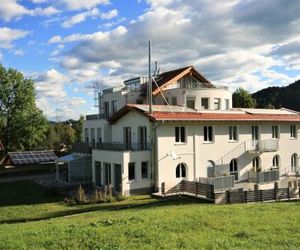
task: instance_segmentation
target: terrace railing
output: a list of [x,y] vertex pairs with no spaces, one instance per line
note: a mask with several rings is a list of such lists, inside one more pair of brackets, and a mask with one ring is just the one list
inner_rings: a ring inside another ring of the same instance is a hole
[[95,148],[99,150],[116,151],[137,151],[150,150],[151,148],[151,147],[150,143],[145,144],[135,143],[131,143],[130,145],[121,143],[97,143]]
[[270,171],[256,172],[252,171],[248,172],[248,181],[254,183],[262,184],[263,183],[273,182],[279,180],[279,170],[272,170]]
[[231,176],[224,176],[209,178],[201,177],[198,179],[200,183],[213,185],[214,186],[214,190],[218,190],[232,188],[234,187],[235,176],[233,175],[229,175]]

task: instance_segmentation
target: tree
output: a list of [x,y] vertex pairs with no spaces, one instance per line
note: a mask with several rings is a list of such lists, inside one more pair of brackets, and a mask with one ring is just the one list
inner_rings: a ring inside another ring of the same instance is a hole
[[82,134],[83,128],[84,116],[83,118],[82,114],[78,120],[73,120],[71,124],[72,124],[72,127],[75,131],[75,142],[81,142],[82,140]]
[[253,99],[250,93],[244,89],[242,88],[238,88],[233,94],[232,99],[233,97],[233,107],[238,108],[255,108],[256,104],[255,99]]
[[41,149],[41,144],[45,139],[45,133],[48,127],[48,123],[41,110],[38,109],[35,102],[35,95],[34,82],[30,79],[26,79],[21,72],[13,69],[5,69],[0,63],[0,137],[4,145],[5,152],[12,151]]

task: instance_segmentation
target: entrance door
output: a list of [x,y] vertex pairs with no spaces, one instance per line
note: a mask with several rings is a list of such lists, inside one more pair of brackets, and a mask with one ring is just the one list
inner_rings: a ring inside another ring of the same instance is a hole
[[114,174],[115,174],[114,183],[114,190],[117,192],[121,192],[121,184],[122,180],[121,169],[121,164],[114,164],[114,171],[115,169]]

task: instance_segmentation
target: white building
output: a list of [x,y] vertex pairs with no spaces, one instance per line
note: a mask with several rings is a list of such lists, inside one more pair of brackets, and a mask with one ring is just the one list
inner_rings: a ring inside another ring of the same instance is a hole
[[147,87],[147,78],[137,78],[126,81],[121,87],[105,90],[99,99],[99,115],[88,116],[84,124],[84,141],[92,146],[92,167],[93,181],[98,186],[103,186],[111,183],[115,190],[125,194],[159,192],[163,183],[167,189],[173,187],[181,180],[198,181],[202,178],[214,178],[220,176],[229,176],[234,182],[234,187],[253,188],[253,181],[263,184],[278,180],[280,185],[284,185],[296,175],[298,169],[300,150],[300,140],[298,139],[300,116],[297,112],[284,109],[275,110],[257,109],[233,109],[231,93],[226,87],[213,85],[202,75],[191,66],[163,73],[156,76],[152,88],[153,101],[152,112],[149,112],[149,105],[146,105]]

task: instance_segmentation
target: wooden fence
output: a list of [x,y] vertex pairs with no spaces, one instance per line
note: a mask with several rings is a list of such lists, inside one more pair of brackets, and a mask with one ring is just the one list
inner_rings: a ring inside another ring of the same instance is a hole
[[195,182],[182,180],[182,181],[167,191],[165,191],[165,183],[162,183],[161,191],[163,195],[178,194],[191,194],[196,196],[202,196],[208,199],[214,200],[214,186],[210,184],[204,184],[199,182]]
[[293,198],[299,198],[300,190],[300,188],[278,188],[277,184],[275,184],[273,189],[259,190],[258,189],[249,191],[243,191],[242,189],[238,190],[227,191],[222,193],[215,193],[215,203],[218,204],[225,204],[242,203],[255,202],[272,201],[289,200]]
[[275,181],[273,189],[259,190],[257,185],[255,185],[255,190],[244,191],[243,189],[234,190],[230,190],[222,192],[215,192],[214,186],[210,184],[204,184],[199,182],[195,182],[183,180],[170,189],[165,192],[165,183],[162,183],[161,190],[162,195],[183,194],[187,194],[201,197],[206,198],[212,201],[216,204],[224,204],[243,203],[254,202],[273,201],[288,200],[296,198],[300,199],[300,186],[292,188],[291,187],[285,188],[278,188],[278,183]]

